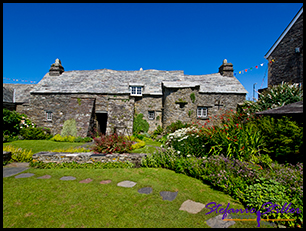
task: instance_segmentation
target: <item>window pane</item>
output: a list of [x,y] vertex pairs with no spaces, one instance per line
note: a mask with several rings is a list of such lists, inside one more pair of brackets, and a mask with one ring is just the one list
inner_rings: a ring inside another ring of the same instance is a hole
[[137,94],[140,94],[141,96],[141,87],[137,87]]
[[132,91],[131,94],[136,94],[136,87],[132,87]]

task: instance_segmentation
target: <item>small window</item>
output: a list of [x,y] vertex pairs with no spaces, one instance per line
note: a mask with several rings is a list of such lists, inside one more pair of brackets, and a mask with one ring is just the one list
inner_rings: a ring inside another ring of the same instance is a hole
[[155,112],[153,111],[148,111],[148,119],[152,120],[155,119]]
[[52,121],[52,112],[46,112],[46,117],[47,121]]
[[130,87],[131,91],[131,95],[135,95],[140,96],[142,95],[142,87],[138,86],[132,86]]
[[207,113],[208,111],[206,107],[198,107],[197,110],[197,117],[200,118],[206,118],[207,117]]

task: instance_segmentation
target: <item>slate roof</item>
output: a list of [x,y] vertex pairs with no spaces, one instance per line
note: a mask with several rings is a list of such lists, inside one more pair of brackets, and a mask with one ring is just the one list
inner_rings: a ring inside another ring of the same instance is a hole
[[151,70],[127,71],[118,71],[106,69],[97,69],[99,70],[66,71],[58,76],[50,76],[48,72],[41,81],[32,89],[31,93],[90,93],[113,94],[129,94],[130,92],[129,86],[136,85],[138,84],[144,86],[143,94],[158,95],[162,95],[162,81],[165,87],[172,87],[177,86],[182,87],[200,85],[200,92],[233,93],[241,93],[246,94],[247,92],[240,82],[234,77],[226,77],[222,76],[218,73],[206,75],[184,75],[184,71],[165,71],[149,69]]
[[[30,94],[30,92],[35,85],[36,87],[36,84],[3,84],[3,102],[13,102],[13,93],[15,88],[15,102],[19,103],[24,102],[29,102]],[[8,100],[10,101],[5,101]],[[5,89],[7,90],[4,90]]]
[[255,113],[258,115],[276,115],[281,114],[279,115],[288,114],[299,114],[303,113],[303,101],[298,101],[300,102],[293,103],[276,108],[267,110],[260,112]]

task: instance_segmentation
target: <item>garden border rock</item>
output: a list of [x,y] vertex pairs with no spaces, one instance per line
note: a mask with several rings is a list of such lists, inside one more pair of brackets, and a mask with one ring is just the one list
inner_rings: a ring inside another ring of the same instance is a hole
[[40,161],[45,163],[54,162],[58,163],[67,162],[88,163],[103,162],[107,163],[108,162],[129,162],[135,164],[135,167],[139,167],[141,163],[142,158],[147,156],[147,154],[145,153],[128,153],[120,154],[116,153],[112,154],[95,154],[92,152],[72,153],[50,152],[43,151],[32,155],[33,160],[35,160]]

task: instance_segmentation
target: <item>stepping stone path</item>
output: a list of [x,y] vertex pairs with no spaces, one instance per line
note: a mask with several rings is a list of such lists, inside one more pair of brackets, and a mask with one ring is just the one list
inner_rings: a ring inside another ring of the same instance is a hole
[[59,179],[62,180],[67,181],[70,180],[75,180],[76,178],[72,176],[65,176]]
[[86,179],[78,182],[81,183],[89,183],[93,180],[89,178]]
[[148,194],[152,193],[153,189],[150,187],[145,187],[140,189],[139,188],[138,193],[144,194]]
[[178,193],[178,190],[177,192],[165,191],[161,191],[160,194],[162,196],[163,200],[173,201],[176,197]]
[[[192,214],[196,214],[200,212],[205,206],[204,204],[190,200],[185,200],[182,204],[179,210],[186,211]],[[234,221],[230,221],[224,220],[222,219],[223,215],[223,214],[218,215],[218,216],[211,218],[210,219],[206,221],[206,224],[212,228],[227,228],[230,226],[235,224],[235,222]],[[173,201],[176,197],[178,193],[178,191],[174,192],[168,191],[161,191],[159,196],[162,196],[163,200]],[[131,181],[127,180],[118,183],[117,186],[130,188],[135,186],[138,183]],[[149,194],[153,192],[153,189],[150,187],[139,188],[138,193],[143,194]],[[36,174],[30,173],[23,173],[16,176],[14,177],[17,178],[26,178],[32,176]],[[59,179],[64,181],[71,180],[75,180],[76,178],[72,176],[65,176]],[[89,183],[94,180],[88,178],[81,181],[78,182],[80,183]],[[49,175],[43,175],[45,176],[37,177],[37,179],[48,179],[52,177]],[[108,184],[112,182],[111,180],[104,180],[99,183],[102,184]],[[231,215],[227,215],[227,219],[231,219]],[[12,174],[11,171],[10,174]],[[8,176],[3,176],[6,177]]]
[[14,177],[17,178],[25,178],[30,177],[36,174],[30,173],[23,173],[21,174],[20,174]]
[[[223,215],[224,214],[221,214],[217,216],[209,219],[209,220],[206,221],[206,224],[213,228],[227,228],[232,225],[236,223],[234,221],[230,221],[224,220],[222,219]],[[230,215],[227,215],[226,217],[227,219],[231,219]]]
[[184,202],[183,203],[179,209],[179,210],[183,210],[189,212],[187,213],[196,214],[199,212],[204,208],[205,208],[205,205],[201,203],[192,201],[193,200],[187,200]]
[[111,180],[104,180],[99,183],[101,184],[106,184],[111,183]]
[[117,186],[124,187],[129,187],[129,188],[134,186],[138,183],[135,182],[126,180],[126,181],[119,182],[117,185]]
[[52,177],[49,175],[43,175],[45,176],[37,177],[37,179],[48,179]]

